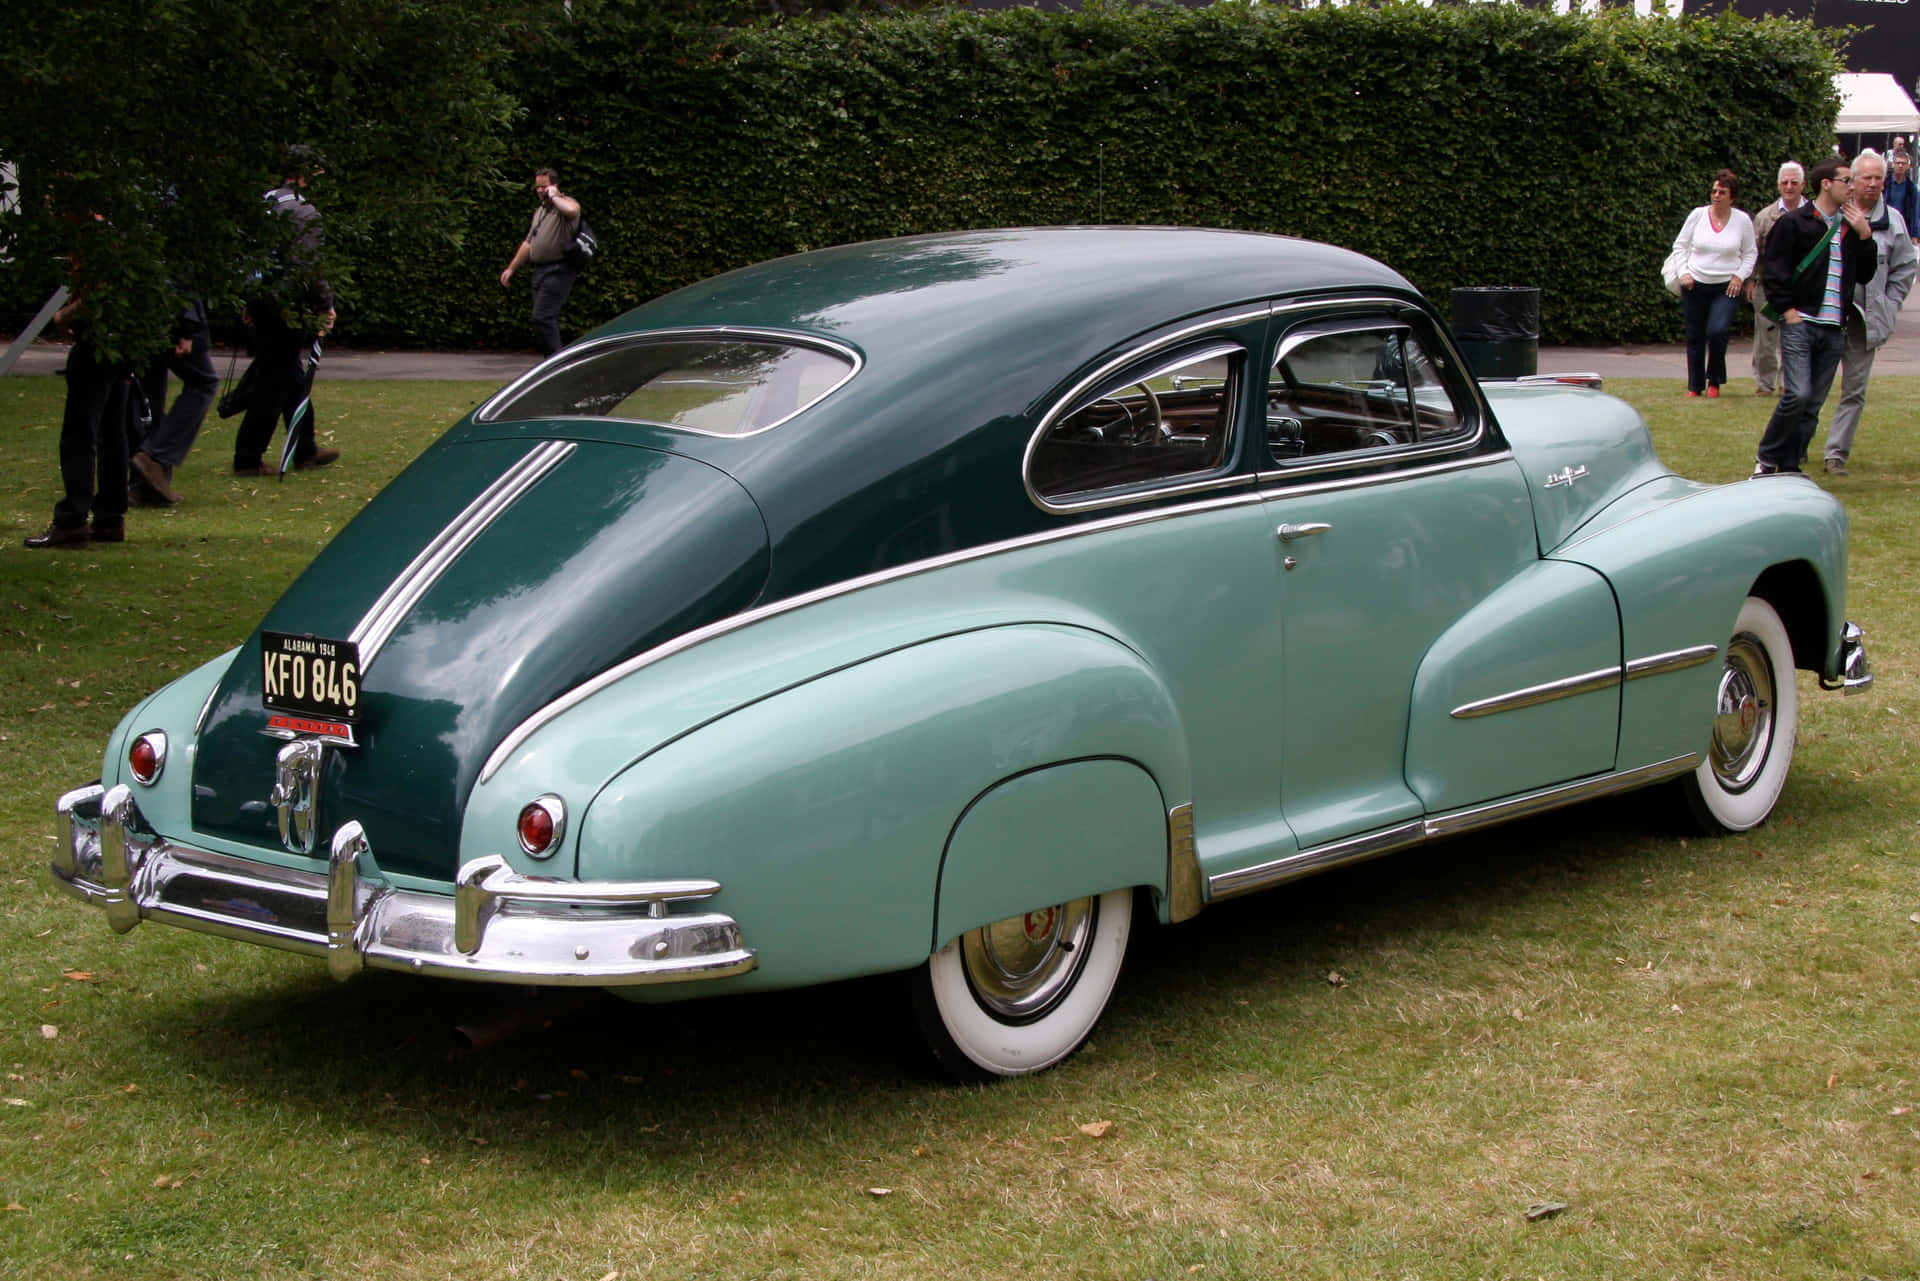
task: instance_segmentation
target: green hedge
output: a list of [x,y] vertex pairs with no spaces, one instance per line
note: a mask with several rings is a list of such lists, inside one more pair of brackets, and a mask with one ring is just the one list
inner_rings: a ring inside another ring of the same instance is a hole
[[1298,234],[1354,248],[1391,263],[1436,299],[1459,285],[1538,285],[1548,342],[1658,340],[1678,335],[1679,311],[1658,284],[1658,267],[1687,210],[1705,201],[1711,173],[1726,165],[1745,177],[1744,203],[1759,208],[1782,158],[1818,159],[1831,143],[1838,62],[1829,37],[1801,23],[1722,16],[1678,20],[1563,16],[1512,6],[1287,9],[1232,3],[1205,9],[1105,8],[1073,13],[955,11],[833,18],[741,31],[673,26],[635,0],[591,8],[514,71],[525,114],[511,147],[515,178],[454,248],[413,227],[376,231],[355,244],[358,288],[342,325],[346,341],[423,346],[525,346],[531,340],[524,283],[503,291],[497,281],[532,208],[524,177],[537,162],[556,165],[605,246],[567,311],[569,335],[676,286],[749,262],[813,247],[908,233],[989,226],[1097,222],[1208,225]]

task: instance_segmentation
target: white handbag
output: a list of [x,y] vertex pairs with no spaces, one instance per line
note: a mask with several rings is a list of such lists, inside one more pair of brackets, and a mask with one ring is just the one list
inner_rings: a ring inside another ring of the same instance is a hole
[[1681,292],[1680,277],[1685,267],[1687,254],[1684,248],[1674,248],[1665,260],[1661,269],[1662,280],[1668,292],[1677,297]]

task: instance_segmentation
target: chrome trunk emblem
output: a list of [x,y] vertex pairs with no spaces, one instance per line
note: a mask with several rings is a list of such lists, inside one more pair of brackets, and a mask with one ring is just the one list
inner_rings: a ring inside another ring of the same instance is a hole
[[278,810],[280,836],[284,847],[295,853],[311,854],[315,846],[314,802],[325,746],[320,741],[304,739],[286,744],[277,754],[276,781],[268,800]]
[[1570,486],[1580,479],[1588,475],[1588,468],[1583,465],[1578,466],[1569,466],[1557,473],[1550,473],[1545,480],[1545,487],[1549,489],[1557,487]]

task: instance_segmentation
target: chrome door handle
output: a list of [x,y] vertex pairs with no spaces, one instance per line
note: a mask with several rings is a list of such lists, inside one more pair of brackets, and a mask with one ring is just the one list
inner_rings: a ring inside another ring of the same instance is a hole
[[1289,542],[1326,532],[1333,527],[1328,523],[1314,522],[1298,524],[1284,523],[1277,528],[1278,538],[1283,542]]

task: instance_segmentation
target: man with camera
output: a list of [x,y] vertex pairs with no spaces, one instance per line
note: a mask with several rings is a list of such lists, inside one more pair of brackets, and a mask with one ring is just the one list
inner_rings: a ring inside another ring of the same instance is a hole
[[558,318],[579,272],[567,259],[582,217],[580,202],[561,193],[554,168],[544,167],[535,170],[533,184],[539,203],[526,236],[499,280],[505,288],[522,264],[532,265],[532,317],[542,352],[549,356],[563,347]]

